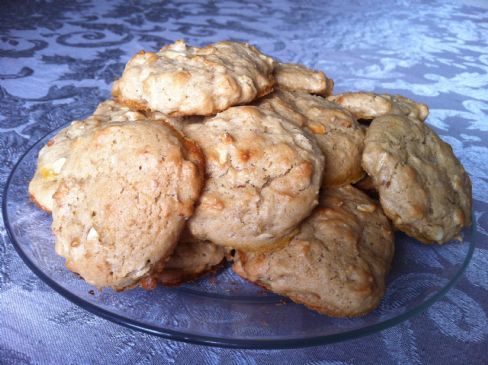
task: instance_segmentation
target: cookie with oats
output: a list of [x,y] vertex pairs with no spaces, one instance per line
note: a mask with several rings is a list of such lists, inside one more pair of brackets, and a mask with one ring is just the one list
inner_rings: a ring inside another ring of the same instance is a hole
[[161,121],[140,120],[136,123],[124,121],[106,124],[75,140],[61,173],[60,184],[54,196],[52,229],[56,238],[55,251],[66,259],[66,268],[80,275],[89,283],[99,288],[108,287],[120,290],[136,285],[138,281],[151,274],[153,267],[172,253],[187,220],[193,213],[194,204],[198,198],[203,184],[204,159],[201,150],[192,142]]
[[278,63],[275,68],[274,74],[276,81],[278,87],[294,91],[300,91],[323,96],[328,96],[332,94],[334,83],[332,79],[327,78],[324,72],[313,70],[304,66],[299,64],[283,63]]
[[278,294],[286,296],[291,299],[323,314],[336,317],[359,316],[369,312],[376,308],[385,291],[385,280],[394,252],[394,236],[392,228],[381,207],[359,190],[351,186],[325,189],[322,193],[319,205],[300,227],[300,233],[294,237],[288,245],[272,252],[260,253],[237,251],[234,257],[233,269],[237,274]]
[[274,111],[293,122],[300,127],[310,132],[315,138],[326,159],[326,164],[324,169],[323,184],[327,186],[338,186],[352,183],[361,179],[364,175],[364,171],[361,166],[361,158],[364,141],[364,131],[349,111],[321,97],[298,91],[290,91],[278,89],[258,102],[259,107]]
[[166,286],[172,286],[179,285],[185,282],[191,281],[217,269],[223,262],[225,255],[224,246],[216,245],[209,241],[201,241],[194,238],[186,230],[178,243],[170,258],[163,265],[162,269],[156,267],[154,277],[162,284]]
[[390,114],[396,114],[403,115],[423,121],[427,118],[429,111],[428,106],[422,103],[418,103],[408,98],[398,95],[379,94],[371,92],[348,92],[327,97],[329,100],[342,106],[350,111],[357,119],[370,120],[383,115]]
[[36,171],[29,185],[29,193],[33,201],[42,209],[48,212],[52,211],[53,199],[53,195],[56,191],[59,185],[59,177],[65,163],[71,152],[72,145],[75,140],[106,123],[142,120],[146,118],[140,113],[132,110],[112,100],[108,100],[101,103],[97,108],[93,114],[84,120],[78,120],[74,121],[67,127],[63,129],[46,144],[39,152]]
[[182,41],[177,41],[155,53],[141,51],[128,62],[120,79],[114,82],[112,93],[116,99],[136,109],[158,111],[169,116],[200,115],[209,115],[217,113],[234,105],[245,104],[272,91],[274,83],[273,71],[275,63],[273,59],[263,54],[256,48],[246,43],[232,42],[219,42],[201,48],[188,46]]
[[425,243],[443,243],[457,237],[462,228],[471,224],[471,215],[472,199],[470,178],[448,144],[441,140],[437,134],[424,123],[401,115],[390,114],[374,119],[366,134],[362,165],[372,179],[379,195],[381,204],[386,214],[398,229]]
[[276,113],[253,106],[241,106],[231,108],[201,123],[190,123],[184,125],[184,133],[200,145],[206,157],[206,167],[207,179],[203,192],[193,216],[188,223],[189,231],[200,240],[208,240],[220,245],[247,250],[264,250],[286,243],[293,234],[301,221],[308,216],[317,202],[324,166],[324,158],[317,143],[310,134]]

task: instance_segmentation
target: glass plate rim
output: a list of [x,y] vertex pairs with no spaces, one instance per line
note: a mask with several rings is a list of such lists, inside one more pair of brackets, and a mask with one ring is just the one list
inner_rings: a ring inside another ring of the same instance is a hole
[[[263,340],[227,339],[223,337],[188,334],[184,332],[158,328],[152,325],[118,315],[84,300],[72,293],[50,278],[31,261],[21,248],[14,235],[8,217],[7,208],[8,192],[11,181],[17,169],[29,153],[35,148],[48,136],[71,124],[67,123],[45,134],[24,152],[17,161],[11,171],[5,183],[2,196],[2,215],[7,234],[15,250],[32,272],[51,288],[66,299],[83,309],[88,311],[95,315],[127,328],[143,332],[167,339],[193,344],[228,348],[249,349],[286,349],[310,347],[330,344],[361,337],[381,331],[394,326],[423,312],[446,294],[451,288],[455,286],[464,273],[472,258],[476,244],[476,240],[469,244],[468,251],[462,265],[448,284],[417,307],[385,321],[343,333],[305,338],[269,340]],[[478,229],[474,220],[470,229],[476,235]]]

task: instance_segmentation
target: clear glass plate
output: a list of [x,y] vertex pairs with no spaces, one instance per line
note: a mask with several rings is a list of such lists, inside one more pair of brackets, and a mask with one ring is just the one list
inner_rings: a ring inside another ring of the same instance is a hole
[[174,288],[159,287],[152,291],[136,289],[120,293],[109,290],[98,291],[65,268],[63,259],[55,254],[50,215],[37,208],[29,199],[27,188],[35,169],[38,151],[57,131],[53,131],[30,148],[17,164],[7,182],[3,202],[3,215],[8,233],[17,251],[26,263],[38,276],[55,290],[79,306],[97,315],[125,326],[175,340],[211,345],[246,348],[284,348],[310,346],[340,341],[376,332],[397,324],[426,309],[448,291],[463,273],[471,258],[477,234],[474,227],[463,232],[463,243],[451,242],[442,246],[434,245],[424,245],[398,232],[396,238],[396,254],[388,279],[387,292],[378,309],[366,316],[349,319],[336,319],[323,316],[242,280],[227,267],[218,272],[195,282]]

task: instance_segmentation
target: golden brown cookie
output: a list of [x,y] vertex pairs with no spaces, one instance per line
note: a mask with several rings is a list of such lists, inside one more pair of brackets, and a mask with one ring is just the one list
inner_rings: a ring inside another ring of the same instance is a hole
[[313,70],[299,64],[277,63],[275,69],[274,74],[276,81],[278,87],[294,91],[302,91],[307,93],[325,96],[332,95],[334,83],[332,79],[327,78],[323,72]]
[[136,109],[144,109],[161,112],[170,116],[199,115],[210,115],[224,110],[234,105],[248,103],[256,98],[272,91],[274,83],[273,71],[275,62],[251,45],[237,42],[218,42],[202,48],[188,46],[182,41],[177,41],[155,53],[142,51],[133,57],[127,64],[121,78],[114,83],[112,93],[116,99]]
[[194,236],[201,240],[208,240],[224,246],[255,250],[266,249],[284,243],[295,231],[297,226],[311,211],[316,204],[324,166],[324,158],[315,140],[310,135],[276,113],[251,106],[231,107],[213,118],[208,118],[202,123],[185,124],[184,133],[200,145],[206,157],[207,181],[193,217],[189,221],[189,229]]
[[398,229],[425,243],[443,243],[456,237],[462,228],[471,224],[471,209],[472,203],[470,179],[449,145],[441,140],[433,130],[423,123],[400,115],[386,115],[374,119],[366,134],[365,145],[362,161],[363,166],[372,179],[378,191],[381,203],[386,214]]
[[93,114],[84,120],[73,121],[68,127],[63,129],[46,144],[39,152],[36,171],[29,185],[29,193],[32,199],[40,208],[49,212],[52,210],[53,201],[52,197],[59,185],[59,176],[64,165],[71,151],[72,144],[77,138],[86,134],[106,123],[142,120],[146,118],[142,114],[131,110],[129,108],[111,100],[108,100],[101,103],[97,108]]
[[361,126],[347,110],[321,97],[298,91],[293,92],[279,89],[257,102],[260,107],[274,111],[293,122],[300,127],[308,131],[314,136],[326,158],[326,164],[324,171],[323,182],[324,186],[338,186],[352,183],[361,179],[364,175],[364,171],[361,166],[361,157],[363,149],[364,132]]
[[155,278],[162,284],[168,286],[175,286],[198,278],[218,268],[223,262],[225,255],[224,247],[216,245],[209,241],[201,241],[194,238],[187,231],[179,241],[170,258],[163,264],[163,269],[155,268]]
[[235,256],[233,269],[237,274],[278,294],[283,295],[323,314],[337,317],[358,316],[369,312],[376,308],[385,290],[385,280],[394,252],[394,236],[390,223],[382,211],[381,207],[359,190],[351,186],[323,190],[319,205],[310,216],[302,223],[299,234],[286,246],[276,251],[265,253],[255,253],[238,251]]
[[369,196],[375,199],[378,199],[378,193],[374,184],[373,180],[370,176],[366,175],[366,176],[353,185],[355,187],[367,194]]
[[379,94],[370,92],[348,92],[328,97],[328,100],[338,104],[351,111],[357,119],[371,120],[379,116],[390,114],[396,114],[403,115],[423,121],[427,118],[429,111],[427,104],[418,103],[408,98],[398,95]]
[[125,122],[108,123],[76,139],[61,172],[60,183],[54,197],[52,228],[56,238],[56,252],[65,258],[67,268],[79,274],[89,283],[99,288],[110,287],[119,290],[135,285],[139,280],[149,275],[155,264],[172,254],[186,220],[192,215],[194,203],[198,199],[203,182],[204,159],[202,153],[196,145],[162,122],[147,121]]
[[162,113],[158,112],[152,112],[146,111],[142,113],[150,120],[161,120],[183,134],[183,128],[185,124],[192,123],[198,123],[203,121],[204,117],[202,116],[197,116],[175,117],[170,117]]

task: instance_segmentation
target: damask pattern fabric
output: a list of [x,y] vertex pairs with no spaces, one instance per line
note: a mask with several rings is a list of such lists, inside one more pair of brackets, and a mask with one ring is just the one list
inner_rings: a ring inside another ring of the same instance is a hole
[[483,240],[478,243],[471,263],[462,279],[446,296],[420,315],[380,333],[336,344],[293,350],[237,350],[208,347],[172,341],[124,328],[89,313],[66,300],[47,286],[31,272],[16,253],[0,222],[0,364],[94,363],[143,364],[149,363],[206,364],[364,364],[488,364],[488,104],[488,9],[460,2],[440,1],[416,2],[395,1],[379,2],[370,0],[349,2],[308,0],[296,1],[227,1],[206,3],[202,1],[73,1],[5,1],[0,3],[0,186],[2,190],[15,163],[28,148],[44,134],[72,120],[88,116],[100,101],[109,97],[111,82],[121,75],[126,60],[141,49],[154,51],[167,43],[183,38],[190,44],[199,46],[224,39],[247,41],[258,46],[262,51],[286,62],[297,62],[326,72],[336,83],[335,91],[366,90],[401,94],[429,105],[432,112],[427,120],[461,159],[473,181],[474,217]]

